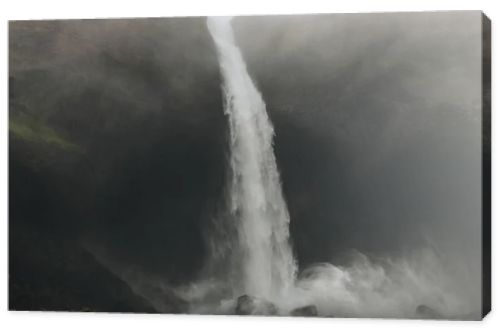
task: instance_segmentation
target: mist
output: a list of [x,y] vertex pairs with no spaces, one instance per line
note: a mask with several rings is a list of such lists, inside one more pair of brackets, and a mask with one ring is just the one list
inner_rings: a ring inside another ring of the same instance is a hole
[[[290,242],[300,272],[293,306],[315,304],[323,316],[419,317],[415,309],[424,304],[444,317],[478,318],[480,313],[481,265],[481,49],[480,12],[474,12],[237,17],[232,20],[235,37],[250,76],[265,102],[275,133],[273,148],[290,219]],[[33,234],[76,242],[160,312],[216,312],[193,301],[212,292],[215,282],[204,280],[210,249],[207,233],[223,209],[227,183],[229,128],[225,114],[217,51],[203,18],[31,21],[9,23],[10,190],[10,242]],[[58,146],[41,135],[36,142],[14,132],[12,122],[20,128],[52,129],[66,144]],[[22,251],[12,252],[11,263],[21,263]],[[223,313],[235,306],[227,303],[218,312]],[[167,295],[160,303],[152,299]]]

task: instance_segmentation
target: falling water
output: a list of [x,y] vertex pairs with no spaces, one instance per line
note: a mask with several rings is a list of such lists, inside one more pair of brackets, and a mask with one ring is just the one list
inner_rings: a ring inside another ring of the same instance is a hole
[[176,289],[176,294],[190,303],[190,313],[210,313],[235,314],[236,298],[245,294],[270,302],[277,308],[260,310],[256,314],[277,314],[288,315],[305,306],[316,308],[318,316],[363,317],[427,317],[421,310],[447,318],[479,318],[477,302],[470,303],[470,291],[465,284],[456,285],[456,278],[465,275],[450,275],[436,253],[426,248],[414,256],[398,259],[387,258],[374,262],[361,253],[355,253],[351,264],[343,267],[327,263],[312,264],[298,275],[289,239],[289,215],[281,188],[280,178],[273,150],[274,131],[266,111],[266,107],[261,95],[250,78],[241,53],[235,43],[230,18],[208,18],[208,27],[217,48],[221,73],[223,79],[224,111],[229,122],[230,138],[229,178],[227,193],[227,205],[210,232],[211,257],[208,272],[200,280],[188,286]]
[[231,252],[240,258],[232,261],[240,271],[241,281],[240,292],[275,300],[284,294],[294,283],[296,268],[289,240],[289,215],[281,188],[280,178],[273,150],[274,130],[266,111],[266,107],[261,95],[255,86],[247,71],[241,52],[235,43],[230,18],[208,18],[208,27],[217,47],[221,73],[223,78],[223,90],[225,105],[224,111],[228,119],[230,132],[230,161],[231,177],[228,191],[230,220],[236,227],[238,240]]

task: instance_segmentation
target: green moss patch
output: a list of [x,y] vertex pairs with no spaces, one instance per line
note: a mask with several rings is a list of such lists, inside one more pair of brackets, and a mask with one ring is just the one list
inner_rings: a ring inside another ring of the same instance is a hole
[[11,134],[22,140],[37,143],[46,144],[67,151],[82,154],[85,150],[81,146],[71,142],[52,128],[32,118],[24,117],[11,117],[9,121],[9,130]]

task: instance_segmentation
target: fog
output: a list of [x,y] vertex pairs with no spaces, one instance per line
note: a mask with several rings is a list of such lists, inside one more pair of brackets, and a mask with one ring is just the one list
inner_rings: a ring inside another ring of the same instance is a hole
[[[327,16],[241,18],[237,27],[239,41],[252,74],[262,91],[277,131],[276,153],[283,170],[285,192],[292,193],[294,184],[307,183],[311,189],[309,201],[321,200],[333,215],[327,218],[336,226],[336,234],[347,233],[351,245],[360,244],[373,249],[405,248],[424,243],[431,243],[437,247],[458,246],[455,251],[463,250],[464,241],[472,247],[466,251],[473,259],[475,246],[479,251],[479,240],[481,139],[480,134],[480,30],[478,13],[441,13],[350,15]],[[314,171],[301,178],[298,165],[305,163]],[[329,196],[324,196],[315,186],[329,191]],[[297,133],[316,143],[305,142]]]

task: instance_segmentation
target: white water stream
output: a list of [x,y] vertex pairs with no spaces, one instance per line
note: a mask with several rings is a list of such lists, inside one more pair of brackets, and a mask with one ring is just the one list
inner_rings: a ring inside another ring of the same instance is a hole
[[273,300],[280,297],[292,286],[295,279],[296,267],[289,240],[289,214],[282,194],[280,178],[273,150],[273,142],[274,130],[266,111],[266,107],[261,95],[250,78],[240,51],[235,44],[230,18],[209,18],[208,26],[217,47],[224,87],[225,113],[229,121],[230,137],[230,162],[231,174],[229,194],[229,206],[230,214],[237,226],[238,236],[237,249],[233,251],[240,259],[242,274],[242,292],[255,296],[259,296]]

